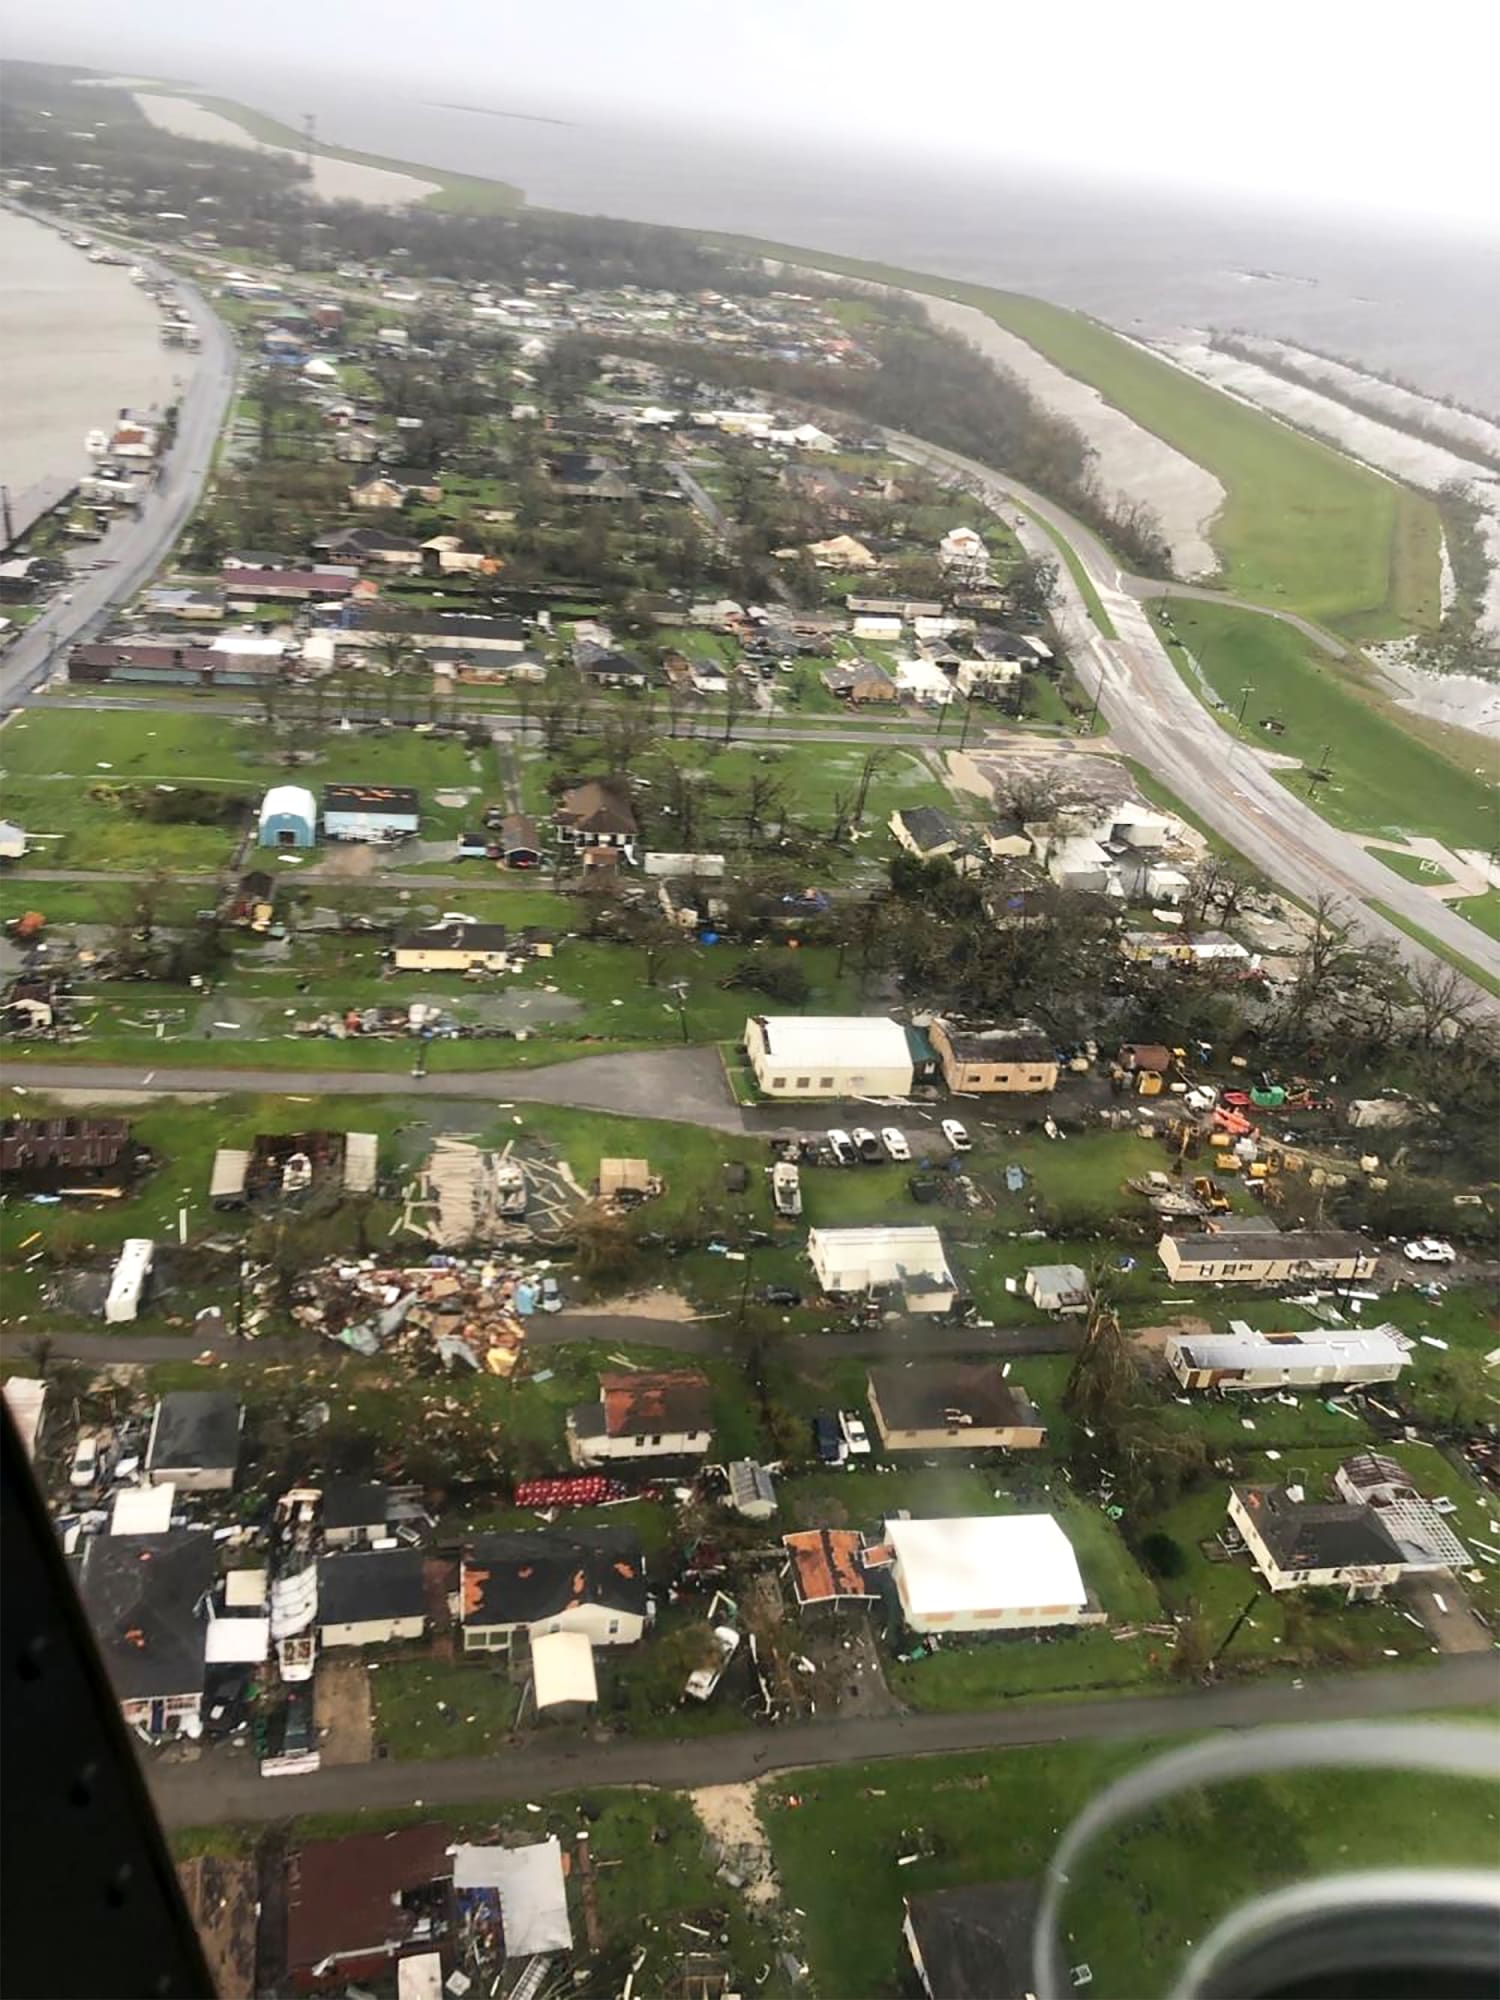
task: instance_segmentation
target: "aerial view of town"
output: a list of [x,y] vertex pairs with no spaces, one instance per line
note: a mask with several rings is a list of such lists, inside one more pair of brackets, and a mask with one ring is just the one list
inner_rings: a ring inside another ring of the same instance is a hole
[[[103,362],[63,461],[6,472],[0,564],[0,1374],[55,1562],[174,1868],[202,1983],[128,1989],[251,1995],[999,2000],[1036,1992],[1045,1883],[1067,1890],[1048,1951],[1060,1991],[1145,2000],[1238,1904],[1330,1869],[1494,1865],[1500,1458],[1496,1139],[1500,1097],[1499,419],[1229,323],[1173,350],[1057,304],[853,258],[530,206],[501,182],[352,151],[182,86],[18,61],[4,76],[0,230],[136,335],[132,362]],[[1070,1821],[1150,1758],[1254,1729],[1403,1720],[1474,1748],[1467,1771],[1245,1767],[1103,1836],[1092,1863],[1047,1876]],[[10,1779],[22,1844],[67,1837]]]

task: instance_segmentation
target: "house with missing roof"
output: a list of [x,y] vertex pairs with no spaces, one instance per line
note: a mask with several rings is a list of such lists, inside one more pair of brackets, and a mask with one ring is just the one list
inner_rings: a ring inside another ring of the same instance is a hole
[[809,1232],[808,1253],[822,1292],[835,1297],[862,1295],[896,1305],[908,1312],[924,1314],[946,1313],[954,1307],[961,1291],[938,1231],[927,1224],[857,1228],[814,1228]]
[[1186,1389],[1245,1392],[1396,1381],[1410,1359],[1410,1340],[1396,1326],[1318,1328],[1309,1333],[1265,1331],[1236,1319],[1225,1334],[1173,1334],[1165,1341],[1164,1357],[1176,1380]]
[[885,1451],[985,1450],[990,1449],[1037,1450],[1046,1444],[1047,1428],[1023,1388],[1006,1380],[998,1363],[918,1363],[871,1367],[867,1379],[867,1399]]
[[888,1017],[842,1016],[748,1017],[742,1038],[757,1087],[766,1096],[801,1099],[879,1097],[905,1098],[913,1087],[914,1065],[907,1028]]
[[[1073,1548],[1056,1519],[1051,1514],[1011,1514],[939,1520],[888,1520],[884,1529],[891,1581],[907,1626],[916,1634],[985,1633],[1103,1622],[1103,1614],[1091,1607]],[[875,1561],[877,1551],[866,1550],[866,1563]]]
[[1059,1073],[1056,1050],[1047,1036],[1030,1022],[977,1027],[934,1016],[926,1030],[940,1061],[944,1082],[951,1093],[1032,1094],[1054,1091]]
[[712,1434],[711,1390],[707,1378],[696,1370],[625,1371],[600,1374],[598,1401],[572,1406],[565,1417],[569,1455],[576,1465],[594,1466],[667,1459],[703,1459]]
[[463,1546],[459,1575],[459,1621],[465,1652],[509,1652],[518,1633],[536,1637],[561,1632],[583,1633],[595,1647],[636,1644],[643,1636],[651,1613],[639,1538],[628,1529],[605,1526],[575,1529],[560,1527],[548,1530],[493,1533],[474,1536]]
[[95,1535],[86,1542],[78,1576],[80,1597],[126,1725],[154,1737],[198,1733],[204,1692],[207,1607],[217,1576],[217,1549],[211,1534],[183,1531],[163,1533]]
[[384,1485],[336,1476],[325,1481],[322,1490],[319,1516],[324,1549],[331,1553],[370,1546],[375,1541],[386,1537],[391,1516],[390,1490]]

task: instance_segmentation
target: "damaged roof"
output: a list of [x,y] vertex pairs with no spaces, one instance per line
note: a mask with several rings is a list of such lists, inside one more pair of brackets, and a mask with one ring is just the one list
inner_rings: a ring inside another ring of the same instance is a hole
[[693,1433],[711,1429],[711,1394],[708,1379],[694,1370],[600,1374],[599,1382],[606,1432],[610,1437],[665,1433]]
[[782,1541],[790,1556],[798,1601],[805,1605],[872,1594],[862,1561],[863,1538],[859,1531],[826,1527],[784,1535]]
[[571,1608],[588,1605],[644,1617],[648,1601],[640,1538],[628,1529],[600,1526],[587,1529],[503,1532],[476,1536],[463,1547],[460,1574],[462,1623],[473,1626],[529,1624],[556,1616]]
[[206,1628],[201,1607],[213,1587],[217,1571],[217,1547],[209,1534],[181,1531],[163,1534],[94,1536],[87,1543],[79,1577],[82,1600],[117,1697],[124,1702],[200,1693],[203,1687]]
[[147,1455],[147,1470],[218,1470],[235,1467],[238,1459],[243,1406],[233,1391],[171,1391],[161,1398],[155,1412]]
[[322,1627],[406,1619],[425,1614],[424,1559],[421,1549],[340,1553],[320,1558],[318,1565],[318,1622]]

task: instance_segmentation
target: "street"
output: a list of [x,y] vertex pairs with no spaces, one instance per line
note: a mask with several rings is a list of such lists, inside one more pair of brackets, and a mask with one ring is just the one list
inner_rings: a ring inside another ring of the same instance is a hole
[[236,352],[227,330],[191,282],[175,273],[157,273],[171,276],[184,309],[198,329],[201,343],[179,406],[176,437],[149,495],[137,512],[118,517],[98,551],[101,566],[78,576],[65,603],[61,593],[0,658],[0,718],[11,711],[51,673],[53,661],[71,644],[103,626],[106,616],[131,598],[153,575],[190,518],[209,469],[235,382]]
[[[1348,901],[1362,931],[1409,963],[1433,962],[1433,955],[1369,906],[1376,899],[1496,979],[1500,979],[1500,943],[1374,859],[1354,836],[1333,826],[1279,783],[1265,754],[1228,736],[1178,675],[1140,600],[1160,587],[1125,574],[1095,535],[1045,498],[975,461],[904,435],[888,433],[895,450],[931,471],[964,477],[1014,523],[1017,502],[1068,540],[1081,562],[1119,636],[1107,641],[1092,621],[1082,594],[1065,565],[1060,565],[1056,614],[1076,677],[1089,692],[1100,690],[1100,707],[1111,728],[1110,747],[1135,760],[1289,894],[1309,903],[1327,891]],[[1015,532],[1030,554],[1053,559],[1058,551],[1045,531],[1023,517]],[[1467,980],[1473,996],[1491,1011],[1494,997]]]
[[247,1753],[210,1749],[193,1762],[147,1761],[148,1784],[166,1826],[278,1820],[315,1812],[440,1806],[608,1786],[692,1787],[752,1781],[773,1773],[878,1759],[959,1753],[1068,1741],[1114,1741],[1177,1735],[1207,1729],[1397,1717],[1493,1700],[1498,1682],[1494,1658],[1487,1654],[1451,1657],[1432,1667],[1311,1679],[1302,1688],[1284,1681],[1189,1688],[1163,1696],[1062,1703],[1015,1704],[999,1709],[840,1721],[834,1718],[693,1739],[584,1741],[553,1747],[543,1739],[519,1749],[500,1744],[493,1756],[341,1766],[302,1777],[262,1780]]

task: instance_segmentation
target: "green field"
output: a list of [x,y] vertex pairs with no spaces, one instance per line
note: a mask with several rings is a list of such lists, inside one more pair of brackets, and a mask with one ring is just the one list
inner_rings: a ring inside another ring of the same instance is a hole
[[[817,1990],[829,2000],[869,2000],[913,1990],[901,1929],[903,1898],[960,1884],[1039,1878],[1069,1822],[1115,1779],[1171,1744],[1057,1744],[971,1756],[871,1764],[797,1774],[766,1787],[760,1806],[788,1900],[805,1913],[801,1935]],[[1186,1794],[1114,1833],[1086,1859],[1064,1910],[1067,1963],[1092,1967],[1091,1993],[1141,2000],[1164,1993],[1188,1941],[1201,1941],[1216,1918],[1260,1890],[1361,1865],[1487,1866],[1493,1856],[1496,1827],[1494,1789],[1487,1783],[1357,1771],[1244,1781]],[[1009,1968],[1014,1991],[1026,1984],[1022,1968]]]
[[1456,902],[1452,905],[1471,923],[1490,937],[1500,939],[1500,891],[1490,889],[1480,896],[1468,898]]
[[[1154,612],[1155,621],[1181,671],[1181,649],[1169,643],[1174,633],[1186,644],[1226,710],[1221,721],[1232,734],[1244,687],[1251,687],[1242,734],[1246,740],[1317,768],[1326,749],[1333,778],[1315,789],[1318,812],[1338,825],[1395,838],[1412,834],[1432,835],[1456,847],[1489,849],[1496,829],[1493,781],[1500,769],[1494,750],[1467,733],[1452,732],[1389,709],[1345,667],[1337,664],[1282,622],[1197,600],[1170,601],[1170,627]],[[1307,792],[1303,772],[1278,773],[1299,796]],[[1258,726],[1268,715],[1285,723],[1285,735],[1273,737]],[[1196,679],[1184,670],[1186,683],[1198,691]]]
[[1441,887],[1450,885],[1454,878],[1439,865],[1416,854],[1385,848],[1373,848],[1369,851],[1385,866],[1404,879],[1428,887]]

